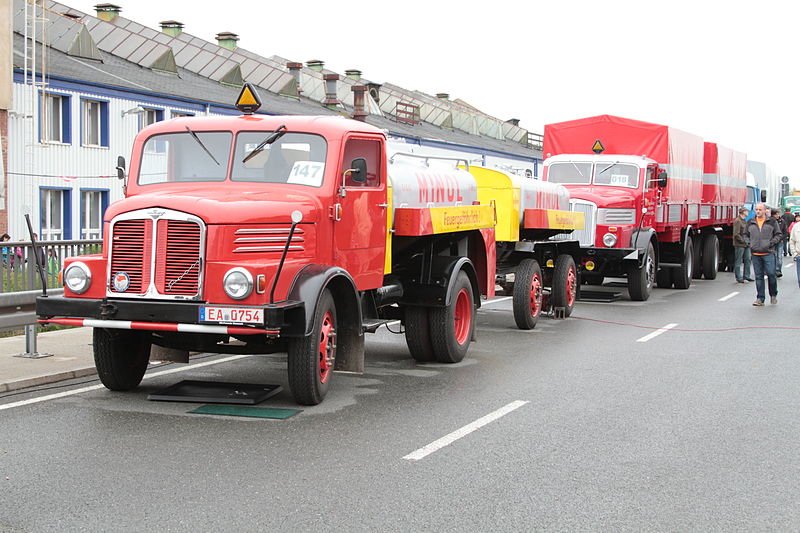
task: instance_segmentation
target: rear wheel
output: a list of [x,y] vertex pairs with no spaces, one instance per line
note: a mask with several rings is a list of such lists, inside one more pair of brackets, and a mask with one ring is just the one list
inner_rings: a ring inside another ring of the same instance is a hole
[[93,347],[95,363],[100,380],[106,388],[116,391],[126,391],[134,389],[140,384],[148,365],[151,346],[151,336],[148,332],[99,328],[93,328]]
[[336,352],[337,316],[335,303],[332,295],[329,290],[325,289],[315,310],[312,332],[310,336],[290,339],[288,346],[288,369],[289,385],[293,396],[298,403],[304,405],[315,405],[321,403],[328,391],[334,368]]
[[694,239],[692,241],[693,260],[690,272],[693,279],[700,279],[703,274],[703,262],[700,260],[703,252],[702,246],[702,242],[699,235]]
[[542,301],[543,289],[541,268],[535,258],[522,260],[516,270],[513,297],[513,313],[516,324],[519,329],[528,330],[535,327],[542,309]]
[[421,306],[407,306],[405,309],[405,339],[411,355],[413,359],[419,362],[429,362],[435,360],[434,348],[431,342],[430,327],[430,317],[429,308]]
[[641,268],[636,262],[632,262],[628,268],[627,278],[629,294],[631,299],[637,301],[646,301],[649,297],[653,283],[656,277],[656,265],[654,248],[651,242],[649,243],[642,261]]
[[445,307],[430,308],[430,327],[431,339],[437,361],[441,363],[457,363],[463,359],[467,351],[474,332],[475,306],[471,283],[466,273],[462,271],[458,274],[449,294],[450,304]]
[[578,294],[578,276],[574,260],[571,256],[562,254],[556,259],[552,282],[551,293],[552,304],[554,308],[560,307],[564,307],[564,316],[568,318],[571,314]]
[[656,285],[660,288],[671,288],[673,283],[671,269],[665,268],[661,268],[656,274]]
[[673,270],[672,277],[675,289],[687,289],[691,286],[692,273],[694,265],[694,240],[692,237],[688,237],[689,241],[685,247],[685,254],[679,268]]
[[719,258],[719,241],[716,234],[707,234],[703,240],[703,253],[702,257],[703,267],[703,272],[705,279],[713,280],[717,277]]

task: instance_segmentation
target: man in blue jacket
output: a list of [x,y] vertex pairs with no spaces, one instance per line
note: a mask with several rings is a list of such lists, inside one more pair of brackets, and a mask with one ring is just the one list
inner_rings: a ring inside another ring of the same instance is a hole
[[781,240],[783,236],[776,220],[770,216],[767,208],[764,203],[758,203],[755,208],[756,216],[749,221],[746,228],[746,237],[751,250],[753,271],[755,276],[757,296],[753,306],[763,306],[765,301],[764,280],[764,273],[767,275],[769,292],[771,299],[771,304],[777,304],[777,296],[776,259],[775,252],[776,246]]

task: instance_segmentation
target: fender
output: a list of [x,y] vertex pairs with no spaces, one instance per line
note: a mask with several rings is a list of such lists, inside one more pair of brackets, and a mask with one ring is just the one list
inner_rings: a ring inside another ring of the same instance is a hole
[[412,282],[404,278],[404,295],[401,303],[409,305],[415,305],[435,307],[441,307],[450,305],[452,300],[451,289],[459,272],[464,270],[469,278],[473,291],[475,305],[480,308],[480,295],[477,272],[473,263],[469,258],[461,256],[436,256],[432,258],[430,269],[432,278],[428,283]]
[[[649,243],[653,242],[657,243],[658,241],[656,233],[653,228],[645,228],[647,229],[638,230],[633,233],[631,237],[631,247],[636,249],[640,252],[637,259],[640,267],[642,267],[642,263],[644,259],[645,251]],[[658,261],[658,248],[657,244],[654,248],[655,255],[654,260]]]
[[[356,312],[359,326],[361,322],[361,304],[355,284],[351,276],[343,268],[317,264],[309,264],[302,268],[295,277],[289,292],[288,299],[303,302],[303,306],[297,309],[303,316],[293,316],[286,331],[286,336],[310,336],[313,326],[314,312],[324,290],[335,280],[341,280],[337,285],[338,290],[336,295],[340,296],[338,303],[342,303],[341,298],[343,292],[346,299],[344,303]],[[341,312],[338,308],[344,306],[337,306],[337,311]],[[346,298],[348,293],[351,298]]]
[[683,250],[684,256],[685,256],[688,250],[688,248],[689,238],[692,237],[692,233],[693,227],[689,224],[684,231],[683,242]]

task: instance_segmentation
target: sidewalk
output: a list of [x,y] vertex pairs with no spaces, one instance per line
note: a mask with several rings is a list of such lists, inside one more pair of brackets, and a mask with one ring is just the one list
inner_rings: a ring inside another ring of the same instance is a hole
[[96,374],[92,350],[92,328],[80,327],[70,329],[39,333],[37,337],[37,352],[42,353],[50,353],[54,356],[37,359],[14,357],[14,355],[25,353],[25,335],[12,337],[0,338],[0,393]]

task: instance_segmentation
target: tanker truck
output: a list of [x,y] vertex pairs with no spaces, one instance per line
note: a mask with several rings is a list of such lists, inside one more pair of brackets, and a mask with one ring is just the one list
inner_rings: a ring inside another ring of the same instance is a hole
[[[139,386],[151,357],[186,362],[190,351],[257,354],[287,352],[288,386],[298,404],[320,404],[329,389],[334,370],[361,372],[364,368],[364,334],[393,319],[405,325],[407,344],[415,360],[448,363],[462,361],[474,336],[476,311],[482,298],[495,296],[497,204],[480,202],[477,182],[465,161],[437,163],[406,157],[387,157],[385,132],[366,123],[336,117],[254,115],[261,102],[252,86],[244,85],[237,104],[242,116],[177,118],[145,127],[135,138],[128,174],[122,156],[118,162],[118,176],[125,180],[125,198],[109,207],[104,216],[103,254],[68,258],[63,269],[64,296],[39,296],[35,306],[41,322],[92,327],[94,357],[100,381],[110,390],[127,391]],[[535,292],[528,291],[526,305],[542,305]],[[547,216],[547,210],[533,210],[530,216]]]
[[575,233],[581,244],[580,269],[586,281],[602,284],[604,277],[626,277],[631,300],[647,301],[654,285],[687,289],[693,277],[715,278],[720,259],[720,242],[728,242],[737,209],[745,199],[746,155],[704,141],[699,137],[671,127],[607,115],[546,125],[544,137],[544,180],[562,184],[570,191],[572,207],[583,212],[586,218],[584,230]]

